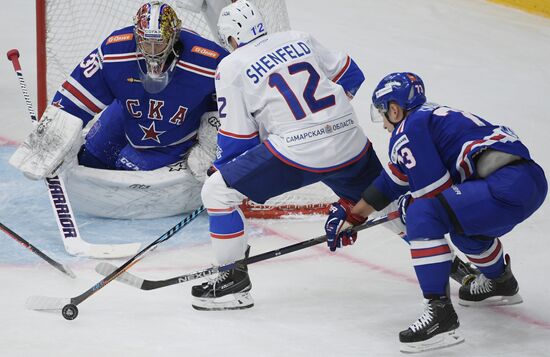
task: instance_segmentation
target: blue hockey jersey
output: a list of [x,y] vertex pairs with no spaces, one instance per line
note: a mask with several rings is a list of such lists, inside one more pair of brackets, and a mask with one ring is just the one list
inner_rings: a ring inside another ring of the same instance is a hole
[[139,61],[145,69],[144,58],[137,49],[132,26],[115,31],[104,40],[100,47],[91,52],[74,70],[55,95],[53,100],[53,104],[82,119],[85,125],[97,114],[116,99],[124,105],[126,117],[124,127],[127,139],[132,146],[139,149],[165,147],[189,142],[189,147],[194,143],[201,115],[205,112],[216,110],[214,76],[218,64],[228,53],[220,46],[190,31],[182,29],[179,39],[182,45],[172,79],[168,85],[159,93],[153,94],[146,92],[140,82],[140,74]]
[[475,115],[447,107],[430,104],[426,104],[411,113],[394,129],[390,141],[388,170],[384,171],[372,184],[391,201],[410,190],[413,197],[433,197],[451,186],[476,177],[475,156],[487,148],[512,154],[530,160],[530,153],[517,136],[509,127],[494,125]]

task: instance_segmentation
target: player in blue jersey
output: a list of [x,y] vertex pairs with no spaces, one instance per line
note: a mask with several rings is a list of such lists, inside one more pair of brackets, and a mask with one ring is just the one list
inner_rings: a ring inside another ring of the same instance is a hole
[[[55,95],[50,106],[46,109],[39,129],[46,134],[33,136],[42,140],[27,140],[29,144],[24,146],[11,162],[30,177],[41,178],[57,174],[79,150],[79,160],[82,165],[96,168],[122,170],[153,170],[179,161],[196,143],[202,115],[207,112],[216,111],[214,76],[218,63],[227,55],[227,51],[213,42],[181,27],[181,22],[172,7],[156,0],[142,5],[134,18],[134,25],[117,30],[110,35],[77,66]],[[81,150],[81,130],[93,117],[104,111],[91,129]]]
[[[365,183],[371,182],[381,172],[381,165],[369,141],[362,130],[350,101],[364,80],[363,73],[350,57],[342,53],[326,49],[307,33],[290,31],[268,34],[261,16],[249,1],[238,1],[223,9],[218,24],[220,38],[233,52],[221,62],[216,75],[216,88],[221,126],[218,133],[218,157],[214,164],[216,171],[206,181],[202,191],[203,202],[209,214],[211,240],[217,261],[222,265],[242,259],[247,255],[247,241],[243,218],[238,205],[245,196],[260,204],[277,195],[320,181],[326,184],[342,198],[337,206],[348,211],[359,198]],[[251,283],[246,266],[239,264],[236,268],[220,274],[215,280],[192,287],[193,307],[204,310],[243,309],[254,305],[250,293]],[[352,236],[344,244],[353,243]],[[356,224],[365,220],[352,221]]]
[[523,301],[518,293],[518,284],[511,271],[509,256],[504,254],[500,238],[534,213],[543,202],[547,193],[547,182],[542,168],[533,161],[527,148],[510,128],[493,124],[475,115],[448,107],[426,103],[425,88],[420,77],[412,73],[394,73],[385,77],[374,90],[371,112],[373,121],[384,121],[384,126],[391,134],[389,149],[389,170],[383,172],[362,194],[362,198],[351,212],[366,217],[376,210],[380,210],[402,194],[410,190],[412,198],[406,211],[406,228],[414,266],[425,300],[426,309],[421,317],[399,336],[404,352],[416,352],[449,346],[465,341],[458,332],[459,320],[450,301],[448,279],[451,263],[450,248],[443,236],[449,232],[453,244],[473,262],[482,273],[469,284],[463,285],[459,291],[459,304],[467,306],[516,304]]

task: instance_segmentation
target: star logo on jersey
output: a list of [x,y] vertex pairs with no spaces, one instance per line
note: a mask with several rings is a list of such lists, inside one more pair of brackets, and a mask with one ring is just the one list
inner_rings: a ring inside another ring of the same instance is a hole
[[160,144],[159,136],[166,132],[164,131],[157,131],[155,126],[155,122],[153,121],[150,125],[149,127],[144,127],[146,126],[139,125],[142,130],[144,133],[144,135],[141,140],[143,141],[146,140],[153,140]]

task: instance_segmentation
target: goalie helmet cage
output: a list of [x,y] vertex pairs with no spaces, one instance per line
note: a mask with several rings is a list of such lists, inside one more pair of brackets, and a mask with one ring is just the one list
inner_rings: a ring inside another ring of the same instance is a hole
[[[36,0],[38,109],[39,117],[58,88],[78,63],[95,48],[114,30],[131,25],[133,17],[139,8],[147,0],[95,0],[91,1],[71,0]],[[270,200],[265,205],[258,205],[246,200],[241,207],[247,217],[260,218],[276,218],[296,214],[325,214],[329,204],[338,198],[323,184],[317,184]],[[209,39],[219,42],[217,34],[213,33],[217,16],[222,7],[229,4],[230,0],[163,0],[173,7],[182,21],[183,27],[190,29]],[[285,0],[248,0],[255,4],[263,15],[268,31],[273,32],[282,31],[290,29]]]

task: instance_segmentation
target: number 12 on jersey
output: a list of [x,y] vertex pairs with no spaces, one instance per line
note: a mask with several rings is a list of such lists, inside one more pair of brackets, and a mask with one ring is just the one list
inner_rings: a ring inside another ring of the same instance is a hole
[[[318,99],[315,98],[315,92],[320,80],[320,75],[309,62],[300,62],[288,66],[289,75],[294,75],[306,71],[309,76],[302,96],[312,113],[314,113],[335,105],[335,96],[331,95]],[[269,87],[277,89],[286,101],[296,120],[302,119],[306,117],[306,114],[296,95],[280,73],[274,73],[269,76]]]

